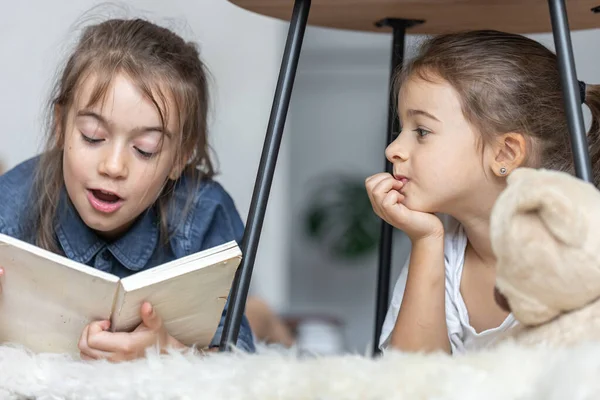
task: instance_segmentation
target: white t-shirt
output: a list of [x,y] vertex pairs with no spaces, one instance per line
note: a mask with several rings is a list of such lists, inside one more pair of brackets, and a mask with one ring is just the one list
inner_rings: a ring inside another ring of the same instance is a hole
[[[455,354],[488,346],[502,333],[519,324],[511,313],[498,327],[477,333],[470,324],[466,305],[460,292],[460,285],[464,263],[465,253],[467,242],[467,237],[461,224],[453,218],[444,215],[440,217],[444,223],[445,233],[444,253],[445,263],[445,309],[449,340],[451,345],[452,353]],[[391,302],[382,329],[379,345],[382,350],[387,347],[399,312],[407,280],[409,257],[401,272],[394,289]]]

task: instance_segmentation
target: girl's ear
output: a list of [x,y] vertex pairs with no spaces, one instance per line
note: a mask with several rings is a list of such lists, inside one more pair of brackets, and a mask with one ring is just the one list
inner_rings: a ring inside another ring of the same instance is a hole
[[177,165],[175,166],[174,166],[169,175],[169,179],[175,181],[180,177],[183,170],[183,168],[181,168]]
[[174,181],[178,179],[179,179],[185,168],[186,167],[188,158],[187,157],[187,153],[183,155],[183,157],[179,159],[174,162],[174,165],[169,175],[169,179]]
[[491,165],[491,167],[495,175],[500,176],[507,176],[510,172],[519,167],[524,163],[526,157],[527,147],[526,140],[523,134],[517,133],[507,133],[500,136],[493,146],[494,156]]

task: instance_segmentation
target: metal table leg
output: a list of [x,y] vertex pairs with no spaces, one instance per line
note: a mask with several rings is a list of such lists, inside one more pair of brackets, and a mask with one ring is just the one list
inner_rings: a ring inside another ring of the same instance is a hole
[[[386,314],[389,302],[390,278],[392,251],[393,227],[382,220],[379,250],[379,258],[377,284],[377,289],[373,351],[373,356],[380,353],[378,345],[382,327]],[[386,145],[392,142],[395,134],[399,132],[399,122],[396,109],[395,98],[392,88],[394,76],[396,71],[403,63],[404,56],[405,38],[406,29],[417,24],[425,22],[420,20],[411,20],[391,18],[387,18],[375,23],[380,27],[391,27],[393,31],[390,83],[390,91],[387,128]],[[392,174],[392,165],[386,159],[385,166],[385,171]]]
[[230,350],[230,345],[236,343],[242,318],[244,311],[252,273],[271,186],[288,110],[306,26],[312,0],[295,0],[294,6],[276,89],[254,189],[248,218],[242,244],[243,259],[236,273],[230,296],[223,332],[220,343],[220,351]]
[[552,25],[553,34],[558,60],[558,64],[560,72],[566,116],[568,121],[568,126],[571,138],[571,145],[575,168],[576,176],[588,182],[593,182],[586,134],[584,124],[577,76],[575,66],[567,14],[564,0],[548,0]]

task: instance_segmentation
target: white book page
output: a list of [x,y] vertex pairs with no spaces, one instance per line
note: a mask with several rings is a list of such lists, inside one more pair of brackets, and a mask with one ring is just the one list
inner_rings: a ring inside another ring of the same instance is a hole
[[5,343],[9,342],[23,345],[36,352],[54,352],[78,354],[77,343],[85,325],[94,320],[106,319],[110,317],[118,286],[119,278],[1,234],[0,237],[0,265],[6,271],[0,282],[2,289],[0,296],[0,342]]
[[[141,322],[140,313],[140,308],[144,301],[150,302],[163,320],[168,332],[178,340],[187,345],[196,345],[203,347],[209,344],[216,330],[232,284],[235,273],[241,260],[241,254],[237,247],[228,251],[226,257],[222,254],[214,254],[205,258],[179,265],[182,271],[160,281],[156,281],[146,286],[128,285],[122,280],[123,292],[119,295],[113,316],[113,329],[117,331],[131,331]],[[178,271],[174,268],[172,272]]]
[[224,261],[233,257],[241,257],[241,251],[235,241],[231,241],[224,244],[174,260],[170,262],[137,273],[122,279],[122,284],[126,291],[131,291],[139,288],[170,279],[197,269],[205,268],[221,261]]

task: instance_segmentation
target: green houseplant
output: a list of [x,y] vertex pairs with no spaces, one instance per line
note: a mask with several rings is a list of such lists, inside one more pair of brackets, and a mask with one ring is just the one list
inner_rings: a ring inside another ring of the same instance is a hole
[[364,179],[346,175],[336,175],[320,179],[309,193],[309,201],[303,215],[304,232],[310,239],[334,258],[347,260],[361,257],[371,252],[377,247],[380,233],[380,220],[373,211],[364,184]]

